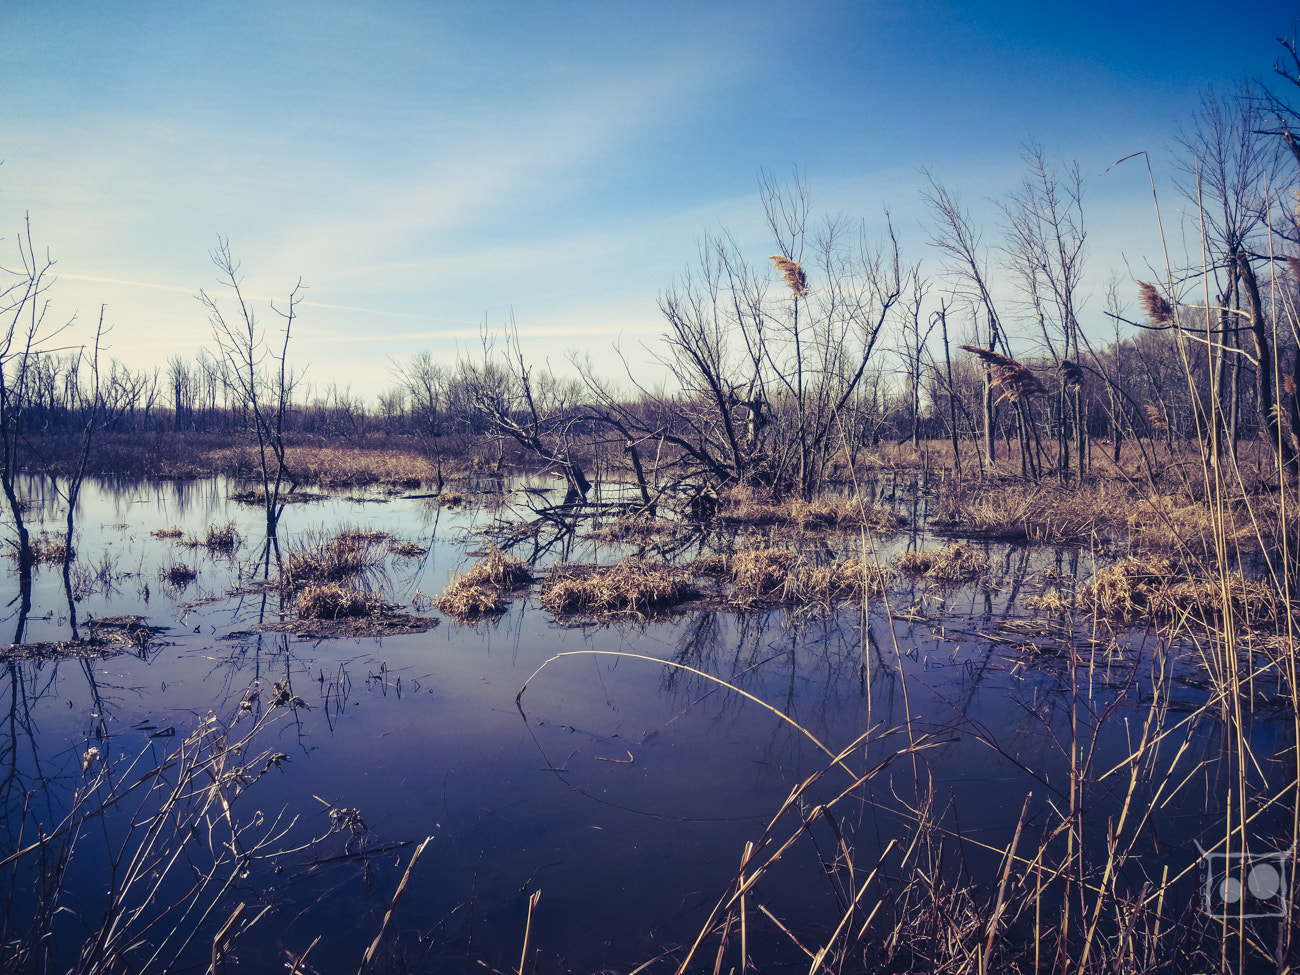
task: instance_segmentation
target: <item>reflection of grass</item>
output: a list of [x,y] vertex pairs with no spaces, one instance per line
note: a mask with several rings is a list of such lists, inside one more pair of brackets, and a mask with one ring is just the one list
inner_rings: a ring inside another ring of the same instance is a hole
[[160,570],[160,577],[164,582],[173,587],[182,589],[197,578],[197,569],[182,563],[174,563]]

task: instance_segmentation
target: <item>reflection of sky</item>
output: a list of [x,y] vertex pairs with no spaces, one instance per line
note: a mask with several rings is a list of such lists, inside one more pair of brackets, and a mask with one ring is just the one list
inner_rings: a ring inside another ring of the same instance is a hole
[[[649,957],[643,935],[659,924],[661,939],[689,938],[734,873],[745,841],[755,839],[794,785],[827,764],[818,747],[779,715],[684,667],[731,681],[837,750],[870,733],[845,764],[862,771],[890,757],[913,735],[939,744],[882,769],[862,797],[840,806],[840,826],[857,841],[863,864],[900,830],[918,782],[933,781],[948,827],[961,820],[969,869],[994,871],[998,860],[977,844],[1006,845],[1027,792],[1034,792],[1030,836],[1050,822],[1069,790],[1062,753],[1069,736],[1071,700],[1063,655],[1044,652],[1036,659],[980,633],[1016,634],[997,625],[1026,615],[1008,599],[1048,567],[1070,575],[1070,551],[990,548],[995,570],[980,586],[938,589],[903,584],[900,607],[915,606],[930,618],[887,621],[876,606],[866,620],[851,606],[831,620],[778,611],[745,616],[693,614],[660,624],[559,625],[528,598],[495,621],[465,628],[446,621],[424,634],[373,639],[301,640],[269,634],[222,638],[256,619],[256,599],[222,596],[239,577],[229,562],[149,537],[154,528],[177,526],[194,535],[233,517],[256,543],[259,512],[227,504],[223,483],[199,481],[105,493],[89,483],[81,510],[83,554],[94,563],[106,549],[154,589],[148,604],[139,603],[137,578],[124,578],[114,599],[87,598],[81,616],[139,612],[168,629],[147,663],[127,654],[89,662],[101,708],[95,713],[87,672],[77,660],[18,667],[29,712],[18,761],[24,776],[51,776],[55,808],[80,781],[80,757],[100,717],[110,736],[98,745],[112,760],[173,747],[174,739],[149,739],[155,728],[184,733],[211,711],[229,716],[250,681],[289,678],[310,709],[282,715],[263,742],[290,760],[256,785],[250,801],[267,812],[288,804],[309,831],[321,832],[324,801],[358,809],[379,841],[435,837],[404,906],[407,922],[428,928],[450,913],[450,931],[464,933],[456,908],[475,898],[477,944],[517,944],[524,889],[543,889],[545,947],[590,968]],[[387,529],[401,539],[435,542],[423,569],[393,567],[393,588],[435,594],[474,544],[462,529],[485,515],[400,499],[364,505],[343,498],[287,509],[287,538],[342,525]],[[1078,715],[1089,752],[1095,715],[1120,702],[1096,737],[1095,768],[1121,766],[1149,711],[1120,692],[1133,664],[1150,667],[1151,648],[1085,674],[1091,690]],[[1208,721],[1172,732],[1171,742],[1192,744],[1180,759],[1182,775],[1205,762],[1175,806],[1199,811],[1181,821],[1162,815],[1164,852],[1134,868],[1186,867],[1179,859],[1224,791],[1214,762],[1218,741]],[[817,856],[800,844],[784,860],[764,902],[792,922],[829,896]],[[334,890],[316,913],[261,934],[303,948],[322,921],[343,946],[368,944],[376,929],[345,894]],[[1128,787],[1124,770],[1089,791],[1089,841],[1101,840]],[[164,592],[153,567],[179,555],[198,562],[199,580],[185,593]],[[58,629],[62,591],[45,585],[56,573],[40,568],[34,633]],[[296,879],[289,895],[305,906],[341,878],[320,870]],[[829,800],[848,780],[834,769],[809,794],[809,802]],[[376,864],[380,883],[395,883],[403,853]],[[1260,727],[1258,758],[1269,769],[1269,727]],[[582,651],[627,651],[653,659],[621,658]],[[191,608],[200,591],[220,598]],[[1167,728],[1186,717],[1171,710]]]
[[[429,348],[444,362],[514,311],[528,352],[560,363],[565,348],[601,355],[619,334],[632,351],[661,328],[655,298],[695,256],[695,242],[706,228],[729,227],[754,263],[771,253],[756,196],[756,174],[806,171],[816,210],[865,219],[874,240],[890,207],[908,262],[928,252],[919,196],[925,168],[959,192],[993,237],[998,221],[988,204],[1019,184],[1021,143],[1038,140],[1051,159],[1078,160],[1089,185],[1092,292],[1100,293],[1112,271],[1160,261],[1146,174],[1138,163],[1103,176],[1108,165],[1135,151],[1149,150],[1163,186],[1170,172],[1165,155],[1207,84],[1227,92],[1245,75],[1268,76],[1295,9],[1276,0],[1241,5],[1228,17],[1212,2],[1064,5],[971,2],[860,4],[701,4],[337,3],[113,6],[15,0],[0,47],[8,84],[0,221],[8,247],[24,212],[30,212],[39,247],[59,259],[55,311],[87,317],[107,303],[113,356],[144,369],[210,341],[205,314],[191,296],[214,283],[207,253],[222,234],[242,260],[250,295],[284,298],[300,275],[309,289],[292,350],[318,389],[334,381],[370,398],[391,382],[389,359]],[[1101,336],[1107,332],[1100,296],[1087,307]]]

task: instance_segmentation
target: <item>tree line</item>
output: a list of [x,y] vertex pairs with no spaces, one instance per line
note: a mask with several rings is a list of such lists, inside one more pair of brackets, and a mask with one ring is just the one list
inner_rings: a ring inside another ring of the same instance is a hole
[[[1266,443],[1284,473],[1300,463],[1300,364],[1296,304],[1300,241],[1293,193],[1300,171],[1299,114],[1269,86],[1255,82],[1229,97],[1208,94],[1184,126],[1174,158],[1180,207],[1191,203],[1198,257],[1095,287],[1087,275],[1086,183],[1076,164],[1055,164],[1036,144],[1023,147],[1023,179],[1000,200],[992,233],[973,220],[953,188],[925,174],[929,240],[918,256],[906,257],[887,213],[878,240],[860,220],[815,216],[804,180],[760,177],[759,196],[773,253],[749,254],[724,229],[703,238],[695,263],[658,297],[665,331],[650,349],[621,349],[621,375],[607,375],[575,353],[562,374],[526,358],[513,321],[446,363],[424,352],[392,364],[393,383],[371,403],[334,383],[317,387],[289,366],[298,286],[274,309],[280,327],[268,330],[241,294],[238,263],[223,239],[213,253],[222,289],[200,295],[213,327],[210,347],[144,371],[99,355],[100,339],[73,341],[68,323],[47,323],[43,297],[52,277],[25,227],[0,307],[0,439],[6,495],[39,437],[89,437],[91,432],[247,434],[256,441],[269,497],[293,476],[284,463],[285,437],[410,437],[432,453],[454,453],[472,439],[513,445],[556,467],[580,496],[589,488],[587,461],[596,447],[622,454],[648,501],[669,487],[709,493],[737,483],[809,497],[885,443],[951,442],[955,464],[972,442],[978,467],[1067,480],[1089,475],[1101,449],[1117,461],[1126,442],[1147,450],[1194,444],[1216,463],[1231,463],[1243,444]],[[1300,78],[1295,42],[1284,42],[1275,75],[1287,92]],[[1164,222],[1162,206],[1153,178],[1152,220]],[[1155,167],[1143,153],[1115,165]]]

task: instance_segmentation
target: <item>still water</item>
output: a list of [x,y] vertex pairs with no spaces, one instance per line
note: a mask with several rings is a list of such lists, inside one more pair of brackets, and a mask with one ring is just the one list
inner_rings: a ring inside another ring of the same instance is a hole
[[[831,763],[809,734],[834,751],[858,742],[847,761],[868,769],[913,742],[928,746],[879,770],[839,823],[866,863],[909,829],[922,790],[941,800],[935,818],[961,840],[963,881],[989,883],[1030,793],[1031,825],[1064,800],[1072,712],[1098,767],[1121,765],[1148,714],[1150,674],[1168,652],[1155,635],[1132,633],[1088,658],[1084,708],[1048,624],[1032,625],[1028,600],[1050,586],[1068,589],[1092,572],[1087,551],[985,545],[991,572],[970,586],[940,587],[898,579],[885,603],[826,611],[694,612],[661,620],[578,624],[551,618],[531,592],[500,617],[468,626],[440,617],[427,600],[473,563],[493,530],[542,502],[541,488],[521,481],[489,506],[440,507],[435,499],[354,492],[289,506],[280,525],[285,549],[348,528],[382,531],[425,550],[420,556],[392,556],[365,581],[392,603],[438,622],[424,633],[374,638],[305,639],[255,628],[277,619],[278,597],[259,588],[262,512],[230,501],[231,484],[215,481],[86,485],[77,515],[71,606],[60,566],[38,566],[23,641],[63,641],[95,619],[135,613],[161,629],[145,647],[87,659],[11,660],[5,665],[1,858],[62,821],[88,783],[84,756],[94,746],[108,767],[160,761],[210,715],[233,724],[249,687],[286,681],[301,706],[276,708],[257,745],[284,756],[254,782],[231,815],[284,827],[271,856],[251,862],[204,925],[189,962],[204,967],[214,934],[236,901],[270,909],[232,951],[242,970],[279,970],[311,948],[303,970],[355,971],[380,928],[416,842],[432,837],[386,927],[386,966],[398,970],[518,969],[530,896],[540,890],[529,941],[539,971],[625,970],[694,939],[737,871],[746,842],[758,838],[797,783]],[[1133,881],[1191,868],[1181,894],[1196,897],[1196,841],[1215,830],[1222,729],[1200,720],[1181,727],[1183,794],[1128,867]],[[100,916],[110,853],[130,833],[134,809],[112,809],[79,839],[51,939],[55,970],[65,970]],[[761,891],[764,908],[812,941],[839,917],[826,866],[836,852],[803,839],[787,852]],[[775,927],[754,930],[751,953],[767,971],[808,962]],[[628,552],[574,537],[532,550],[547,560],[613,563]],[[1088,803],[1089,829],[1101,840],[1124,799],[1124,776],[1099,781]],[[62,532],[65,507],[48,482],[30,482],[32,534]],[[233,521],[245,541],[233,554],[211,553],[182,542]],[[942,542],[908,531],[870,542],[878,559]],[[10,938],[30,905],[29,876],[6,890]],[[1288,749],[1285,732],[1263,721],[1251,731],[1265,760]],[[1172,683],[1168,725],[1203,695],[1191,679]],[[806,799],[805,810],[848,784],[843,769],[832,769]],[[167,568],[181,562],[198,571],[184,586],[166,582]],[[20,622],[12,594],[0,625],[6,643]],[[164,902],[183,881],[183,866],[157,895]],[[12,560],[5,561],[6,589],[18,591]],[[178,527],[181,539],[152,535]]]

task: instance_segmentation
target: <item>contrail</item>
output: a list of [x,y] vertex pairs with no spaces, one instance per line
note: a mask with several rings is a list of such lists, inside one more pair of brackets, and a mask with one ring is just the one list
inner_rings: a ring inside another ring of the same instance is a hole
[[[474,320],[456,319],[427,315],[380,310],[302,300],[298,302],[299,306],[352,312],[363,314],[436,322],[448,322],[469,325],[478,324]],[[118,285],[196,295],[196,289],[176,286],[85,275],[59,273],[58,277],[71,280]],[[256,301],[283,301],[284,297],[257,296],[245,294],[246,299]]]

